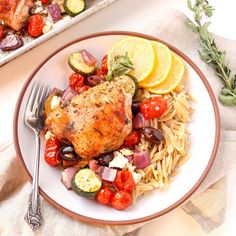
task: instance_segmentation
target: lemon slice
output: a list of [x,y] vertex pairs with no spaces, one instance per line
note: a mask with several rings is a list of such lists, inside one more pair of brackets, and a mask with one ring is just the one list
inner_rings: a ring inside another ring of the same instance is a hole
[[183,77],[184,71],[184,65],[182,61],[177,55],[172,52],[171,51],[172,57],[172,63],[170,71],[166,79],[161,83],[154,87],[148,89],[151,93],[160,94],[164,94],[168,93],[176,88],[180,83]]
[[154,51],[152,46],[151,41],[136,37],[129,37],[122,40],[116,44],[112,47],[108,54],[108,69],[110,69],[113,59],[116,55],[125,55],[127,51],[129,58],[130,59],[134,66],[134,70],[130,73],[132,75],[140,82],[147,78],[151,73],[154,67],[154,63],[155,59]]
[[153,87],[159,84],[164,81],[167,77],[171,67],[172,59],[171,52],[167,46],[161,43],[154,41],[153,40],[152,45],[154,50],[155,58],[156,59],[154,69],[150,75],[143,81],[139,84],[140,86],[145,88],[152,87]]

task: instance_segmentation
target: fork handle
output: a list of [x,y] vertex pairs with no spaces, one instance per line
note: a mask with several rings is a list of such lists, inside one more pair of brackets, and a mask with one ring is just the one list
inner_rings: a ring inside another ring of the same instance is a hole
[[42,222],[42,216],[40,210],[40,201],[38,188],[39,170],[40,149],[40,133],[39,131],[35,131],[36,146],[35,149],[35,157],[33,174],[32,189],[29,199],[28,208],[27,212],[25,216],[25,219],[33,230],[37,230],[40,226]]

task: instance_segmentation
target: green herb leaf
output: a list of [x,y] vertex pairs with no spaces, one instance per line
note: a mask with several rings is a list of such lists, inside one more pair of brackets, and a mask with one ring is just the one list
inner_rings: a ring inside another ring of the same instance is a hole
[[219,97],[221,102],[225,105],[230,106],[236,105],[236,98],[234,96],[230,95],[223,95],[222,93]]
[[192,32],[197,33],[198,32],[198,28],[192,21],[188,20],[187,21],[187,25],[191,31],[194,31]]
[[212,66],[215,70],[216,74],[221,80],[224,86],[219,97],[220,101],[225,105],[231,106],[236,104],[236,75],[232,75],[230,69],[227,64],[225,60],[226,52],[224,51],[220,51],[217,46],[212,35],[209,33],[208,29],[210,22],[203,23],[202,20],[205,17],[210,17],[213,15],[214,7],[210,6],[207,0],[196,0],[194,1],[188,0],[187,3],[188,8],[193,12],[194,16],[194,22],[187,21],[187,25],[193,32],[198,34],[198,38],[202,49],[199,52],[200,58],[206,63]]
[[111,68],[108,72],[106,79],[109,81],[111,81],[113,77],[121,76],[127,74],[129,74],[134,68],[133,64],[130,60],[128,56],[128,55],[127,51],[125,55],[118,55],[114,57]]

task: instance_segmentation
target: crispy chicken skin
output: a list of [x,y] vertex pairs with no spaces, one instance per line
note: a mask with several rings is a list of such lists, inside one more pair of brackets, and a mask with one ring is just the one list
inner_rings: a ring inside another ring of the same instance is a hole
[[28,18],[29,14],[29,10],[33,5],[33,0],[0,0],[0,20],[3,20],[5,24],[17,31],[21,29],[25,24]]
[[104,82],[73,98],[61,107],[49,114],[46,120],[46,125],[50,131],[58,137],[68,139],[74,146],[76,153],[81,157],[88,160],[101,154],[118,149],[123,143],[125,138],[132,131],[132,119],[131,106],[132,98],[130,94],[125,93],[123,89],[117,85],[111,82]]

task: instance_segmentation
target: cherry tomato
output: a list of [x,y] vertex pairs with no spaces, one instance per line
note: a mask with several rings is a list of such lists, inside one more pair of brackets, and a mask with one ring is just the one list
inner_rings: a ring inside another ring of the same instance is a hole
[[58,139],[54,136],[51,136],[46,142],[45,154],[44,156],[45,160],[49,165],[54,167],[59,165],[61,162],[61,160],[59,154],[60,143]]
[[115,179],[114,182],[115,185],[118,190],[125,190],[129,192],[132,192],[134,190],[135,186],[135,182],[134,180],[131,172],[127,170],[121,170],[123,171],[118,171]]
[[28,22],[28,30],[29,34],[33,37],[37,37],[41,35],[42,34],[42,30],[44,26],[44,21],[42,15],[38,14],[37,14],[30,16]]
[[107,55],[103,57],[105,58],[102,59],[102,63],[101,67],[102,73],[103,71],[106,75],[108,71],[107,59]]
[[69,86],[73,89],[74,89],[78,92],[81,87],[83,86],[85,78],[84,80],[84,76],[83,76],[79,74],[74,72],[74,74],[73,72],[69,78]]
[[124,146],[129,147],[136,145],[140,142],[141,136],[139,132],[135,130],[134,130],[125,138],[124,145]]
[[81,93],[88,90],[90,87],[91,86],[84,86],[80,88],[78,92],[79,93]]
[[102,69],[97,68],[94,73],[94,75],[95,75],[105,78],[105,75],[103,71],[102,70]]
[[109,204],[113,195],[113,193],[109,188],[105,187],[103,187],[98,193],[97,198],[98,202],[104,205],[105,205]]
[[0,39],[1,41],[4,37],[4,28],[1,24],[0,26]]
[[46,4],[50,2],[52,0],[39,0],[43,3]]
[[118,210],[122,210],[126,209],[130,204],[131,206],[132,200],[132,198],[130,193],[124,190],[120,190],[120,191],[115,192],[111,200],[111,203],[112,207],[113,207]]
[[145,119],[151,119],[160,117],[167,109],[167,102],[164,98],[160,97],[156,97],[140,104],[140,108],[141,112],[143,115]]

